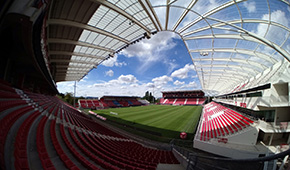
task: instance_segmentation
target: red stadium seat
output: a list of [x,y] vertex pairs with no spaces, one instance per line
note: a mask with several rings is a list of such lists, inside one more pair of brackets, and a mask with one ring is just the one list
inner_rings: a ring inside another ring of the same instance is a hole
[[250,119],[232,110],[214,102],[210,102],[212,103],[207,104],[204,106],[203,119],[200,129],[200,140],[205,140],[203,141],[209,140],[212,138],[219,138],[217,137],[229,135],[235,133],[244,128],[255,122]]

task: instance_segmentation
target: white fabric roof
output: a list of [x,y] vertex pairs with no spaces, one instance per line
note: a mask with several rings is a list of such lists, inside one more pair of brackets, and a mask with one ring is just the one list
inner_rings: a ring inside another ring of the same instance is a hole
[[180,35],[186,46],[194,64],[203,90],[216,91],[225,93],[272,66],[279,61],[283,59],[290,61],[290,10],[289,1],[283,0],[251,0],[247,1],[243,0],[157,0],[88,0],[81,3],[77,0],[55,0],[52,4],[47,23],[47,39],[51,65],[55,67],[54,77],[56,81],[70,81],[79,80],[87,74],[90,70],[132,43],[159,31],[172,31]]

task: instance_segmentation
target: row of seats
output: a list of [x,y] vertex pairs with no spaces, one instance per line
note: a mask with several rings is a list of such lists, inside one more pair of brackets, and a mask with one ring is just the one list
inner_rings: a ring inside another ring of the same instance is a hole
[[205,100],[205,98],[165,98],[167,99],[162,98],[160,101],[160,104],[175,105],[200,105],[204,104]]
[[101,101],[100,103],[99,100],[93,100],[85,99],[81,99],[80,98],[79,103],[82,108],[87,108],[98,107],[102,107]]
[[254,121],[243,115],[239,113],[214,102],[213,102],[206,104],[204,107],[202,118],[202,123],[200,129],[200,140],[207,141],[211,139],[211,138],[215,138],[233,134],[249,126],[254,123]]
[[45,146],[44,133],[44,127],[49,117],[43,116],[38,125],[37,132],[37,138],[36,143],[37,141],[37,147],[39,158],[41,158],[41,162],[43,169],[48,170],[55,170],[55,167],[53,165],[52,161],[51,161],[46,148]]
[[[85,115],[66,103],[53,96],[48,96],[15,89],[5,85],[3,89],[8,88],[13,96],[13,100],[5,94],[0,97],[1,103],[0,108],[1,112],[0,117],[0,157],[1,169],[9,169],[14,165],[14,169],[30,169],[33,167],[41,167],[46,170],[54,170],[63,167],[74,170],[83,169],[113,169],[111,170],[126,169],[138,170],[145,169],[155,169],[159,163],[172,164],[179,164],[171,151],[166,151],[148,148],[109,129],[99,124],[87,115]],[[10,151],[14,158],[7,158],[8,153],[4,151],[8,141],[15,148]],[[34,156],[29,156],[32,154],[30,150],[32,141],[34,141],[36,150]],[[14,159],[14,164],[9,166],[6,159]]]
[[140,106],[141,104],[138,100],[134,99],[126,100],[98,100],[84,99],[80,99],[79,102],[79,106],[82,108],[100,108],[117,107],[123,107],[136,106]]
[[14,156],[15,160],[14,165],[15,165],[15,169],[29,169],[29,165],[27,155],[27,141],[29,136],[28,135],[30,128],[33,122],[40,114],[40,112],[36,111],[31,114],[25,120],[20,127],[15,140],[14,148]]

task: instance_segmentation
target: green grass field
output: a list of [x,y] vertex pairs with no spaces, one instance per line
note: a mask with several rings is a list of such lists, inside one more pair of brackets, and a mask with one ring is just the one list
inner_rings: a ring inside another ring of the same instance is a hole
[[[178,139],[180,132],[188,132],[188,139],[192,139],[195,131],[196,126],[198,123],[202,108],[201,106],[178,106],[156,105],[152,105],[148,106],[133,107],[119,108],[113,108],[102,110],[98,110],[94,112],[101,115],[105,117],[114,123],[124,127],[128,130],[132,132],[137,131],[137,134],[150,138],[154,138],[155,135],[159,138],[168,138],[166,139],[174,138]],[[110,112],[114,112],[119,115],[110,114]]]

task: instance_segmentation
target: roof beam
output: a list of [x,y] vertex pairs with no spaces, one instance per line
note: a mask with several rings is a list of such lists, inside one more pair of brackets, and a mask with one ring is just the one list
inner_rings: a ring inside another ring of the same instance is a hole
[[[241,72],[249,74],[252,76],[258,75],[257,74],[257,72],[255,70],[251,69],[247,70],[247,72],[244,71],[246,70],[241,67],[230,67],[230,69],[226,66],[228,65],[217,65],[219,66],[215,68],[215,67],[200,67],[200,66],[196,68],[196,71],[209,72],[213,71],[211,72],[213,72],[217,70],[226,71],[230,71]],[[202,68],[202,70],[200,69]]]
[[222,90],[227,89],[233,84],[240,84],[238,83],[242,80],[228,79],[224,79],[221,81],[222,80],[213,82],[207,81],[205,81],[205,87],[203,88],[208,89],[210,89],[220,91],[224,91]]
[[46,41],[49,43],[67,44],[82,46],[91,48],[98,49],[103,51],[107,51],[113,53],[114,53],[114,50],[104,47],[103,47],[96,45],[83,42],[70,40],[66,39],[65,39],[50,38]]
[[80,73],[84,72],[85,73],[91,70],[85,69],[87,70],[65,70],[61,69],[63,70],[57,70],[57,73],[66,73],[75,72]]
[[180,16],[178,20],[173,27],[173,29],[171,30],[175,31],[177,27],[178,27],[181,22],[185,17],[192,7],[196,4],[197,0],[192,0],[190,4],[188,6],[183,12],[181,16]]
[[222,23],[226,23],[225,24],[237,29],[245,33],[243,34],[246,35],[254,39],[259,42],[264,44],[269,47],[273,49],[283,56],[289,63],[290,61],[290,54],[278,45],[273,42],[270,41],[263,37],[256,34],[252,32],[250,32],[240,27],[233,24],[230,24],[224,21],[214,18],[208,18],[208,19]]
[[205,83],[205,89],[209,89],[218,91],[222,91],[226,89],[230,89],[228,88],[233,84],[237,84],[242,80],[230,79],[225,79],[222,81],[217,81],[213,82],[207,81]]
[[146,3],[154,17],[160,29],[163,30],[162,26],[157,15],[150,2],[148,1],[150,0],[145,0]]
[[65,26],[76,27],[81,29],[85,29],[99,34],[103,34],[104,35],[112,38],[123,42],[127,44],[129,44],[131,43],[127,40],[123,38],[111,33],[95,27],[88,25],[77,22],[71,21],[60,19],[49,19],[47,22],[47,24],[56,25],[61,25]]
[[[222,78],[218,78],[208,77],[210,78],[206,78],[204,81],[204,84],[209,87],[210,86],[211,86],[213,90],[215,86],[219,84],[227,84],[228,86],[236,83],[237,84],[242,81],[243,81],[242,79],[232,78],[227,77],[220,79]],[[218,89],[219,91],[219,88]]]
[[237,39],[250,41],[261,44],[266,45],[266,44],[260,41],[259,41],[256,39],[245,34],[219,34],[211,35],[213,34],[209,34],[207,35],[203,35],[187,37],[182,38],[186,41],[189,40],[207,39]]
[[56,75],[63,75],[61,74],[66,75],[83,75],[87,73],[89,71],[75,72],[71,72],[67,71],[69,72],[57,72]]
[[189,50],[190,54],[192,52],[199,52],[197,53],[206,52],[220,52],[233,53],[244,54],[252,56],[256,56],[257,57],[265,60],[273,64],[277,62],[277,60],[269,55],[264,53],[259,52],[245,49],[240,49],[234,48],[236,49],[230,48],[216,48],[214,49],[207,49],[193,50]]
[[176,2],[178,0],[172,0],[172,1],[168,3],[170,5]]
[[204,75],[216,75],[221,76],[225,75],[234,76],[245,77],[250,78],[249,74],[242,72],[236,73],[238,72],[233,71],[229,72],[230,71],[225,71],[221,72],[207,72],[205,73],[204,71]]
[[[210,81],[218,80],[229,79],[244,80],[246,79],[242,77],[238,77],[230,75],[225,75],[215,74],[212,74],[208,75],[204,75],[205,79],[204,77],[205,81],[207,77]],[[218,76],[220,77],[217,77]]]
[[156,23],[149,12],[142,0],[138,0],[138,1],[146,13],[149,17],[155,27],[158,32],[160,29],[157,25]]
[[92,1],[105,6],[110,9],[118,13],[123,16],[132,21],[140,27],[147,32],[148,35],[152,34],[151,33],[149,29],[138,20],[128,13],[124,10],[109,2],[105,0],[90,0]]
[[[246,64],[249,64],[259,68],[263,70],[269,67],[267,67],[267,66],[261,63],[255,62],[250,60],[237,58],[199,58],[195,59],[195,57],[193,60],[198,62],[199,61],[219,61],[230,62],[234,62]],[[243,66],[242,64],[241,66]]]
[[61,75],[57,75],[54,77],[61,78],[63,77],[68,78],[74,78],[72,77],[77,78],[79,78],[83,75],[63,75],[59,74]]
[[67,65],[56,65],[56,68],[59,69],[65,69],[69,68],[78,69],[84,69],[84,67],[73,66]]
[[236,85],[240,83],[237,81],[232,81],[230,78],[229,80],[221,82],[216,83],[211,86],[213,87],[208,86],[210,87],[209,89],[217,90],[217,91],[221,92],[225,91],[229,91],[233,90],[233,86],[231,85],[235,84]]
[[233,68],[240,68],[242,71],[249,72],[249,70],[250,70],[255,73],[259,73],[259,71],[258,71],[252,67],[249,66],[245,67],[247,70],[243,69],[244,67],[239,65],[235,65],[219,64],[213,64],[215,65],[208,64],[204,64],[202,65],[196,65],[197,68],[204,68],[202,69],[207,68],[215,68],[213,67],[222,68],[226,68],[224,69]]
[[[245,77],[249,77],[249,79],[252,75],[253,76],[257,74],[246,73],[240,70],[233,70],[224,69],[210,70],[206,71],[208,70],[203,69],[204,74],[208,74],[217,73],[221,74],[225,73],[228,74],[237,75],[237,72],[238,71],[240,71],[238,74],[243,76]],[[200,70],[199,72],[201,72]]]
[[166,10],[165,23],[165,30],[167,30],[168,26],[169,15],[170,7],[170,0],[167,0]]
[[253,42],[264,45],[270,47],[276,51],[283,56],[286,60],[290,62],[290,53],[289,55],[286,51],[276,44],[264,38],[254,34],[255,33],[246,32],[246,34],[223,34],[207,35],[195,36],[182,38],[186,41],[187,40],[207,39],[236,39],[245,40]]
[[55,67],[59,70],[68,70],[66,69],[73,70],[87,70],[90,68],[78,67]]
[[83,76],[55,76],[55,78],[56,78],[58,82],[63,81],[77,81],[75,80],[79,81],[82,77]]
[[66,74],[70,73],[74,73],[75,72],[80,73],[84,73],[84,74],[90,71],[91,70],[62,70],[64,69],[60,70],[59,69],[55,71],[57,72],[55,73],[68,73]]
[[95,64],[91,62],[79,61],[68,59],[51,59],[50,62],[54,62],[58,63],[62,62],[60,63],[76,63],[85,64],[93,66],[95,66]]
[[188,24],[184,27],[177,31],[180,33],[184,32],[186,30],[195,24],[199,22],[205,18],[219,11],[228,7],[244,1],[247,1],[245,0],[237,0],[233,1],[230,1],[219,6],[199,17],[199,18]]
[[[242,20],[237,20],[227,21],[228,24],[232,24],[249,23],[258,23],[269,24],[279,27],[288,31],[289,32],[290,32],[290,28],[287,27],[279,23],[272,21],[269,22],[268,20],[254,19],[244,19]],[[187,36],[191,34],[197,33],[205,30],[213,28],[217,28],[227,25],[226,23],[215,23],[210,26],[206,26],[198,29],[193,30],[189,32],[182,34],[182,36]]]
[[49,54],[52,55],[59,55],[74,56],[78,56],[90,58],[95,59],[99,59],[103,60],[106,59],[106,58],[98,56],[90,55],[91,54],[78,53],[74,52],[60,51],[49,51]]

